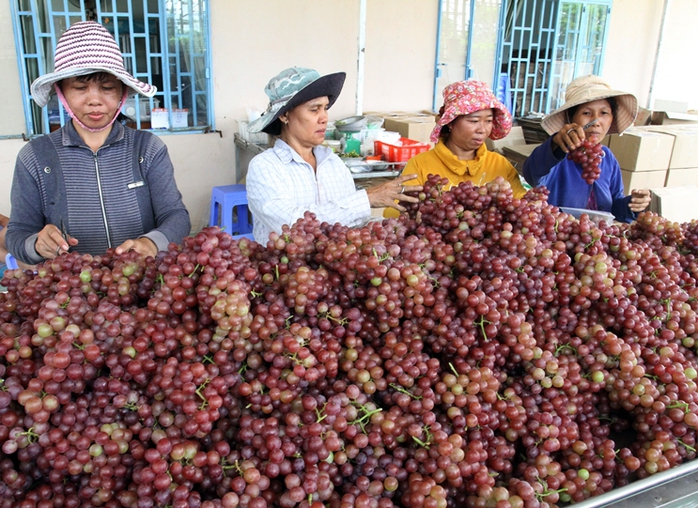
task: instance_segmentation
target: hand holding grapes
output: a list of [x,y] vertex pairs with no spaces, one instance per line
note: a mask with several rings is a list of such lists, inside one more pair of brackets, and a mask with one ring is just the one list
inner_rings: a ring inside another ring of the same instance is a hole
[[631,193],[632,198],[629,204],[630,210],[637,213],[644,211],[649,205],[651,201],[651,192],[647,189],[634,189]]
[[132,249],[145,256],[156,256],[158,251],[157,247],[153,241],[146,237],[141,237],[134,240],[129,239],[116,248],[116,254],[119,255],[124,253]]
[[59,228],[55,225],[51,224],[47,224],[38,234],[35,244],[35,251],[41,256],[46,259],[52,259],[69,250],[69,248],[78,245],[78,240],[70,236],[64,238]]
[[560,131],[555,134],[552,139],[553,144],[560,148],[563,152],[567,153],[581,146],[586,138],[585,132],[581,126],[575,123],[568,123],[563,126]]
[[396,209],[401,212],[406,211],[405,207],[399,204],[399,202],[418,203],[419,201],[418,197],[404,194],[407,192],[419,192],[423,189],[421,185],[405,185],[405,183],[415,179],[417,175],[412,174],[408,175],[402,175],[392,180],[380,185],[366,189],[368,197],[371,207],[391,207]]

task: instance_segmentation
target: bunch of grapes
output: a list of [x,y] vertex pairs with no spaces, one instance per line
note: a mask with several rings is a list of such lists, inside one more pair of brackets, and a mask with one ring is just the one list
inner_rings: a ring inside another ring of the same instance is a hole
[[600,177],[600,165],[604,154],[601,143],[596,143],[586,138],[582,145],[568,153],[567,158],[582,166],[582,171],[581,176],[590,185]]
[[698,262],[695,257],[698,222],[676,225],[646,211],[634,225],[597,225],[585,217],[578,221],[547,203],[547,191],[541,187],[516,200],[508,183],[500,178],[480,188],[468,182],[446,191],[444,180],[430,176],[409,216],[352,228],[322,223],[309,213],[262,245],[208,227],[152,259],[135,254],[92,256],[67,253],[30,271],[6,270],[0,309],[0,507],[56,506],[250,508],[355,508],[556,507],[583,500],[695,458],[698,427]]

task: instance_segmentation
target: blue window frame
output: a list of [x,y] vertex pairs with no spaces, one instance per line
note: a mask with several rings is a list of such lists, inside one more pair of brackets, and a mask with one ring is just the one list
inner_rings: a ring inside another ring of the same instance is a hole
[[43,109],[31,100],[30,85],[37,77],[53,70],[53,55],[55,46],[62,33],[72,24],[79,21],[94,20],[106,27],[115,37],[121,49],[127,70],[137,78],[155,85],[158,90],[154,98],[130,97],[122,112],[127,118],[127,123],[136,128],[150,129],[156,114],[164,132],[200,132],[214,129],[211,81],[209,10],[209,0],[12,0],[12,13],[28,136],[45,134],[64,124],[68,117],[55,96]]
[[581,75],[601,73],[604,56],[604,44],[607,38],[612,0],[502,0],[502,5],[495,80],[499,82],[505,81],[509,91],[513,114],[519,118],[532,112],[546,114],[555,109],[564,102],[564,90],[573,79]]

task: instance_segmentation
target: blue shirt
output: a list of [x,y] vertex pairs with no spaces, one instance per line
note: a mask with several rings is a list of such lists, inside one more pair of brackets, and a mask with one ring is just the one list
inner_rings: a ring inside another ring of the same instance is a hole
[[616,159],[607,146],[602,147],[605,155],[601,162],[601,170],[599,178],[590,185],[581,177],[582,169],[580,165],[568,159],[566,154],[558,148],[553,151],[551,137],[532,152],[524,163],[523,172],[524,177],[531,186],[546,186],[550,192],[548,202],[556,206],[586,209],[593,188],[598,210],[612,213],[619,222],[631,222],[638,216],[628,208],[632,196],[625,196],[621,170]]

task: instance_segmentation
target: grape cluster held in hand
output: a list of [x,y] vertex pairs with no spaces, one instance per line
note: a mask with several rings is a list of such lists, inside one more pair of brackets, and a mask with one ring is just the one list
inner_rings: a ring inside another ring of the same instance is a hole
[[601,161],[605,155],[603,151],[601,143],[596,143],[586,138],[581,146],[569,152],[567,158],[582,166],[582,171],[581,176],[590,185],[599,178],[601,170],[600,167]]

